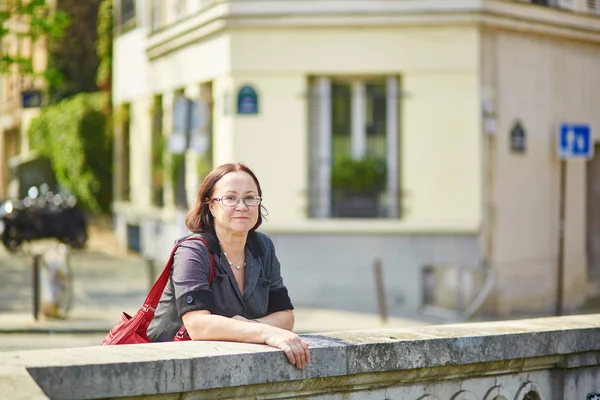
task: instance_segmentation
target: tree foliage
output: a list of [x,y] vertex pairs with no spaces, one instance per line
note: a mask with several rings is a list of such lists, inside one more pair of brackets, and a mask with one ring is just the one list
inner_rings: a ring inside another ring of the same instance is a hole
[[[19,40],[25,38],[34,43],[43,38],[59,38],[63,36],[66,29],[70,23],[70,18],[66,13],[59,10],[52,11],[45,0],[5,0],[0,3],[0,42],[8,35],[13,35]],[[21,54],[3,46],[0,55],[0,73],[8,73],[15,64],[21,75],[44,76],[49,80],[56,75],[54,71],[36,71],[30,54]]]
[[[56,103],[42,109],[40,115],[33,120],[29,129],[30,147],[50,159],[55,174],[59,183],[73,192],[84,207],[95,213],[109,212],[112,199],[113,148],[112,113],[110,94],[110,72],[112,68],[112,0],[57,0],[57,6],[60,11],[68,14],[74,21],[64,38],[53,39],[49,44],[49,64],[65,78],[61,83],[48,87]],[[105,92],[97,92],[100,87]]]
[[48,69],[57,72],[61,79],[47,81],[47,88],[51,102],[56,102],[82,92],[97,92],[96,78],[99,62],[99,58],[95,48],[98,38],[97,25],[101,0],[56,0],[57,11],[67,14],[72,22],[66,29],[65,35],[59,38],[50,38],[47,43],[48,55]]
[[[93,213],[109,212],[112,199],[113,148],[112,113],[110,94],[110,72],[112,68],[112,0],[57,0],[58,12],[66,14],[74,21],[65,37],[55,36],[49,43],[49,60],[50,70],[55,70],[65,80],[50,82],[49,86],[50,92],[56,102],[43,108],[38,116],[32,120],[28,132],[31,149],[50,160],[58,183],[75,194],[80,204]],[[105,91],[98,92],[98,87]]]
[[92,93],[82,93],[53,105],[43,108],[40,114],[32,120],[29,130],[30,147],[41,155],[49,158],[59,184],[73,192],[83,206],[92,212],[105,212],[109,210],[112,199],[112,135],[106,126],[109,120],[106,114],[108,96],[105,92]]

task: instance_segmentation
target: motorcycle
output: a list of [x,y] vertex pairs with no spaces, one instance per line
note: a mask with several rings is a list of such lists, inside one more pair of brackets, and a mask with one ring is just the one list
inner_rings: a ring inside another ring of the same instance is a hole
[[87,223],[84,213],[77,205],[75,196],[65,190],[61,190],[56,193],[49,191],[47,185],[42,185],[41,192],[34,186],[29,189],[27,197],[21,200],[9,200],[0,204],[0,229],[1,241],[9,252],[16,252],[24,242],[40,239],[54,238],[75,248],[83,248],[88,240]]

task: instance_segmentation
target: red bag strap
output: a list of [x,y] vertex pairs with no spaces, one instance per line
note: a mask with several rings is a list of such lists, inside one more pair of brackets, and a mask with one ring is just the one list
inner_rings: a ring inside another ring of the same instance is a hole
[[152,287],[145,301],[142,309],[145,311],[149,311],[154,312],[169,279],[171,273],[173,262],[175,252],[179,246],[181,244],[187,241],[202,241],[205,245],[209,253],[211,268],[209,279],[209,284],[212,284],[214,276],[214,260],[211,252],[205,239],[201,237],[189,237],[178,242],[173,248],[163,271]]

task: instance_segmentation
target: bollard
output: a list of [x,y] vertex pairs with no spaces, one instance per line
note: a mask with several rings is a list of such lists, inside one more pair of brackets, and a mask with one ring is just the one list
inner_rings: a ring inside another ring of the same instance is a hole
[[463,298],[463,281],[464,277],[463,270],[464,269],[459,266],[457,268],[457,277],[456,304],[456,309],[457,313],[461,313],[464,311]]
[[379,313],[383,323],[387,323],[387,309],[385,295],[385,290],[383,280],[383,276],[381,262],[381,258],[376,258],[373,265],[375,278],[376,289],[378,305]]
[[42,258],[41,254],[33,253],[33,263],[32,265],[33,283],[32,287],[33,291],[33,315],[35,320],[37,321],[39,317],[40,307],[40,267]]
[[63,308],[63,311],[65,315],[69,312],[72,307],[74,299],[74,282],[71,263],[71,248],[69,245],[61,243],[58,247],[58,252],[63,255],[64,259],[66,276],[67,292],[65,295],[67,300],[66,301]]
[[148,285],[149,289],[151,289],[155,281],[155,264],[154,259],[148,252],[144,252],[144,259],[146,260],[148,273]]
[[421,285],[422,283],[421,292],[422,290],[421,298],[421,308],[430,305],[434,302],[435,280],[435,269],[433,265],[424,265],[421,271]]

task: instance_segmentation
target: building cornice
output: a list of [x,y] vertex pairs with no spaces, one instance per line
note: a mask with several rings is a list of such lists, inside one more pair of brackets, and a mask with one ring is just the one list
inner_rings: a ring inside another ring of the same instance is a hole
[[226,0],[214,2],[201,11],[148,36],[146,49],[149,59],[155,59],[187,45],[228,29],[245,28],[326,28],[371,27],[375,28],[429,26],[475,26],[553,36],[566,39],[600,43],[600,16],[589,13],[582,13],[530,4],[512,0],[363,0],[289,0],[285,1],[263,0]]
[[485,0],[483,9],[480,15],[479,23],[487,27],[536,34],[542,34],[566,39],[600,43],[600,15],[586,12],[577,12],[508,0]]

